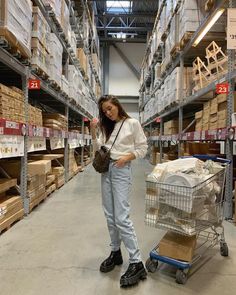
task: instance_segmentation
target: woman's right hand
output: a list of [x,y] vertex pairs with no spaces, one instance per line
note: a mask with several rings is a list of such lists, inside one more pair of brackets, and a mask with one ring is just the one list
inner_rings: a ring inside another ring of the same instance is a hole
[[90,128],[92,129],[96,129],[97,126],[99,121],[98,120],[97,118],[93,118],[90,122]]

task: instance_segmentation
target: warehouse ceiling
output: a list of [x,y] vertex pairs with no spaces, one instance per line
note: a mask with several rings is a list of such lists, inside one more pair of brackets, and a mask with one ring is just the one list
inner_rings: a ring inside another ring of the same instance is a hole
[[[87,0],[88,7],[94,10],[97,29],[100,42],[139,42],[146,43],[147,39],[147,34],[152,31],[156,16],[158,8],[158,4],[159,0],[135,0],[131,1],[119,0],[114,1],[98,0],[91,1]],[[75,0],[75,3],[82,0],[77,1]]]

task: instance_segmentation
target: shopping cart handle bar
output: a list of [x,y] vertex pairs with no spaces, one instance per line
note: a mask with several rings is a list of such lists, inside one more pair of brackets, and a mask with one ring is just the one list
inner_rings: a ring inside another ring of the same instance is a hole
[[199,159],[208,160],[216,161],[224,163],[231,164],[231,160],[227,159],[214,156],[205,155],[203,154],[204,155],[198,154],[192,156]]

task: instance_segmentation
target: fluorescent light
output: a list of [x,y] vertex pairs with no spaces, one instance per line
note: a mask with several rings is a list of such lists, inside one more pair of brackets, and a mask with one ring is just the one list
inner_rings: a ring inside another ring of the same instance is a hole
[[129,8],[131,5],[130,1],[106,1],[107,8],[108,7],[114,7],[119,8],[117,7],[122,8],[122,7],[125,8]]
[[212,17],[209,21],[198,36],[194,42],[192,46],[196,47],[198,44],[202,39],[215,23],[223,13],[225,10],[225,8],[219,8],[221,9],[217,10],[215,14],[214,13]]

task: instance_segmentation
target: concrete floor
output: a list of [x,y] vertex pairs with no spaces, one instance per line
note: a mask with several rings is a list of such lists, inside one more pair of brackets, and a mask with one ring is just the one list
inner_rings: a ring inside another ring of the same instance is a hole
[[[192,294],[218,294],[231,295],[235,293],[236,283],[236,226],[225,221],[226,237],[231,255],[226,258],[220,256],[218,246],[210,250],[206,256],[207,262],[191,275],[185,285],[179,285],[175,283],[173,268],[163,265],[153,274],[149,274],[147,280],[140,282],[138,286],[127,289],[120,289],[119,282],[120,276],[128,266],[128,258],[125,249],[123,248],[124,263],[122,267],[118,267],[110,273],[104,274],[99,272],[99,266],[101,262],[110,252],[108,234],[101,206],[100,189],[100,176],[94,172],[92,166],[86,168],[84,172],[79,174],[29,215],[0,236],[0,294],[9,295],[75,295],[138,294],[173,294],[177,295]],[[150,251],[161,238],[164,232],[157,229],[145,226],[144,219],[145,172],[150,171],[151,167],[143,160],[133,164],[134,179],[133,184],[131,217],[134,223],[144,261],[146,260]]]

